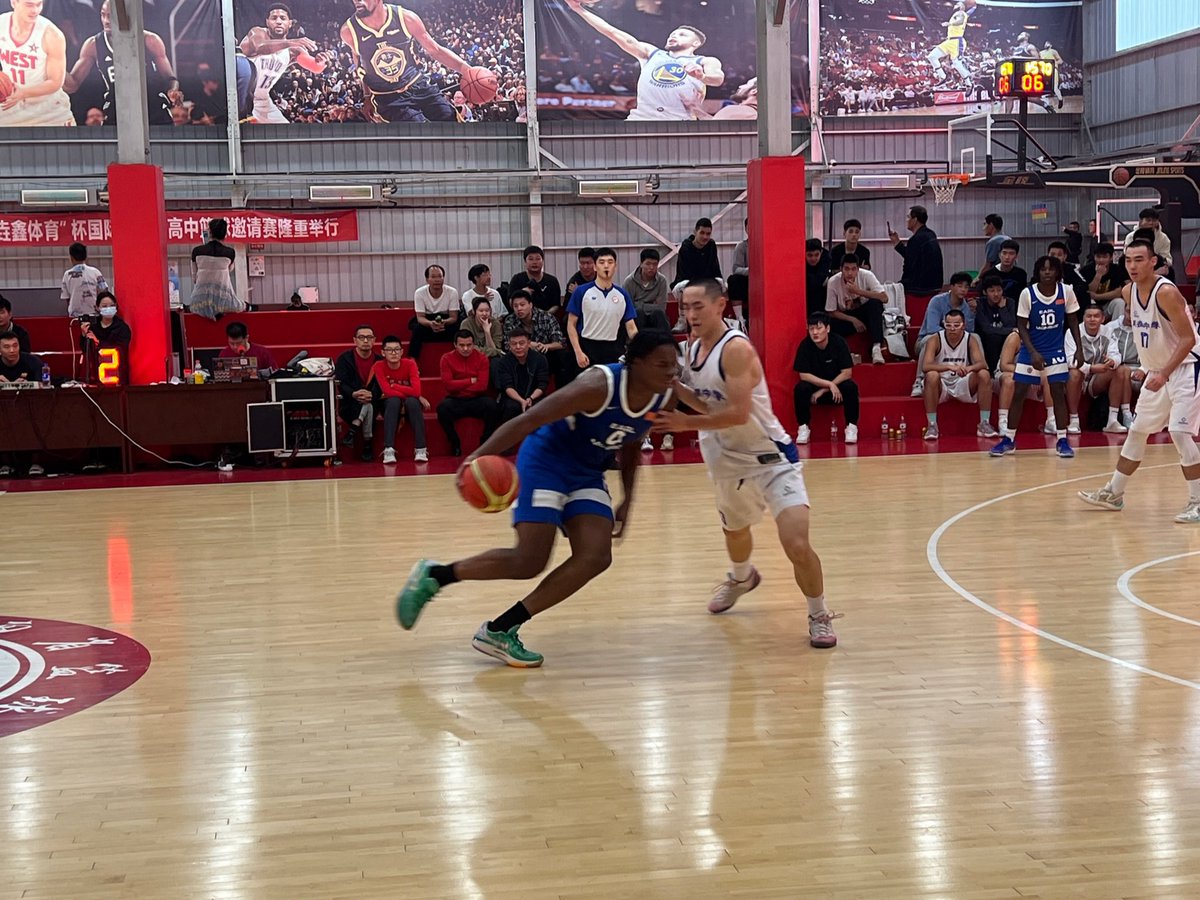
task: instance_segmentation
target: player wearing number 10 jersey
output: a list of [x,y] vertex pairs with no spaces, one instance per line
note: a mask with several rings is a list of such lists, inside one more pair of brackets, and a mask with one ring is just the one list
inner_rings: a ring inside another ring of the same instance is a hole
[[1194,439],[1200,429],[1200,339],[1186,303],[1176,286],[1153,271],[1160,263],[1149,241],[1137,239],[1125,249],[1124,261],[1132,282],[1122,289],[1141,366],[1147,373],[1138,403],[1135,417],[1111,480],[1098,490],[1079,492],[1079,497],[1088,503],[1114,512],[1123,509],[1125,484],[1142,462],[1148,436],[1166,428],[1178,451],[1189,493],[1187,505],[1174,521],[1184,524],[1200,524],[1200,452]]
[[[519,492],[514,511],[516,547],[491,550],[447,566],[420,559],[398,597],[397,612],[402,628],[412,628],[422,609],[443,587],[461,581],[534,578],[546,568],[559,530],[566,532],[572,555],[537,585],[526,597],[496,619],[483,623],[473,637],[473,648],[515,667],[540,667],[543,657],[525,648],[517,634],[521,624],[572,595],[610,566],[613,536],[621,533],[628,516],[642,441],[657,414],[673,406],[672,385],[679,371],[675,339],[667,332],[639,332],[628,344],[625,363],[591,367],[575,380],[502,426],[465,461],[505,451],[524,439],[518,458]],[[604,475],[615,455],[620,463],[624,498],[614,513]]]

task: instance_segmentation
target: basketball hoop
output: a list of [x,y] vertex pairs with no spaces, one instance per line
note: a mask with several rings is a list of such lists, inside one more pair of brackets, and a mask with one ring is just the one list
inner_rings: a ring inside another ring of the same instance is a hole
[[967,173],[947,173],[945,174],[930,174],[928,182],[934,193],[935,203],[939,205],[953,204],[958,186],[969,183],[970,177]]

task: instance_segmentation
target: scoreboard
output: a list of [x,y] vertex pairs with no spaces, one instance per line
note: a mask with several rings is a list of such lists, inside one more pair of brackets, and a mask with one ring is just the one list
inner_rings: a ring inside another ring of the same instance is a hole
[[1038,98],[1053,93],[1057,75],[1057,65],[1054,59],[1029,59],[1015,58],[1001,61],[995,72],[995,94],[999,99]]

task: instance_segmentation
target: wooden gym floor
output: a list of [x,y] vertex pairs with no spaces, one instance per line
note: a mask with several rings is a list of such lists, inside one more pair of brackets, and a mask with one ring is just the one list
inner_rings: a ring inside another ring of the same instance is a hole
[[703,608],[726,563],[706,476],[697,465],[645,470],[631,530],[605,577],[522,630],[527,643],[547,656],[543,670],[510,670],[469,648],[474,628],[521,596],[515,583],[455,586],[433,604],[412,634],[394,625],[391,599],[417,555],[451,559],[510,539],[506,518],[480,516],[455,499],[450,476],[19,494],[0,497],[7,528],[0,568],[0,617],[68,620],[127,634],[148,647],[154,660],[144,678],[97,706],[0,739],[1,898],[598,898],[1196,897],[1200,892],[1200,653],[1200,529],[1172,524],[1185,495],[1173,447],[1152,446],[1119,516],[1088,509],[1073,492],[1102,483],[1117,449],[1085,449],[1071,462],[1036,451],[997,461],[974,454],[814,461],[806,467],[819,549],[842,644],[829,653],[807,647],[803,606],[769,525],[758,528],[763,586],[721,618]]

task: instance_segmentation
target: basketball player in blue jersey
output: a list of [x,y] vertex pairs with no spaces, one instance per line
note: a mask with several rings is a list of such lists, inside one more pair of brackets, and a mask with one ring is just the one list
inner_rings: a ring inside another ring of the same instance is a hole
[[[84,41],[77,61],[64,79],[64,91],[72,95],[84,84],[93,68],[98,73],[104,86],[104,96],[101,108],[108,123],[116,124],[114,79],[115,71],[111,41],[111,24],[108,0],[103,0],[99,12],[102,30]],[[150,31],[144,31],[144,37],[147,86],[149,98],[148,115],[150,124],[172,124],[170,107],[182,104],[183,96],[161,37]]]
[[674,387],[681,401],[701,413],[695,416],[669,410],[658,415],[653,429],[664,433],[699,429],[702,455],[716,490],[717,505],[732,569],[707,606],[710,613],[723,613],[762,582],[750,560],[753,544],[751,529],[768,510],[774,518],[781,545],[792,564],[796,582],[807,600],[810,645],[825,650],[838,644],[831,620],[839,616],[826,608],[822,566],[809,541],[809,501],[801,471],[797,447],[774,415],[761,362],[745,334],[727,325],[722,315],[727,301],[719,283],[711,278],[688,282],[682,295],[681,314],[689,325],[692,339],[683,383]]
[[706,88],[723,85],[725,78],[720,60],[713,56],[700,56],[697,52],[706,42],[706,36],[694,26],[680,25],[669,34],[664,48],[658,48],[615,27],[584,7],[584,0],[567,0],[567,4],[588,24],[639,61],[641,70],[638,82],[636,107],[626,118],[631,121],[662,120],[689,120],[697,118],[697,111],[705,97]]
[[449,100],[430,83],[428,74],[416,60],[414,43],[419,44],[432,59],[461,76],[465,75],[470,65],[454,52],[438,43],[427,31],[421,19],[409,9],[377,0],[353,0],[355,14],[344,23],[341,29],[341,39],[352,51],[358,77],[364,89],[365,112],[376,122],[458,121],[458,116]]
[[[531,579],[546,570],[558,531],[564,531],[571,545],[571,556],[539,583],[531,593],[500,616],[481,625],[473,637],[472,647],[513,667],[540,667],[543,656],[523,646],[517,631],[525,621],[568,598],[610,566],[613,537],[620,535],[628,520],[642,441],[656,416],[673,405],[671,386],[679,372],[675,339],[667,332],[639,332],[626,349],[626,362],[590,368],[569,385],[553,393],[516,418],[504,424],[464,462],[464,467],[478,457],[504,452],[524,439],[516,462],[520,485],[513,517],[516,534],[516,547],[494,549],[445,566],[425,559],[417,562],[398,598],[397,613],[402,628],[412,629],[423,607],[443,588],[460,581]],[[623,500],[614,512],[604,475],[615,455],[619,461],[623,488]]]
[[1015,391],[1003,437],[989,452],[993,458],[1011,454],[1016,450],[1015,437],[1025,398],[1030,387],[1040,384],[1043,376],[1048,383],[1053,400],[1057,435],[1056,452],[1060,457],[1073,458],[1074,452],[1066,438],[1069,417],[1066,389],[1070,368],[1065,351],[1065,337],[1068,327],[1075,342],[1075,368],[1081,368],[1084,362],[1079,325],[1079,304],[1072,288],[1062,283],[1062,262],[1055,257],[1043,256],[1035,262],[1036,282],[1022,291],[1018,302],[1017,329],[1021,339],[1013,376]]
[[1125,249],[1124,263],[1132,281],[1122,289],[1140,365],[1147,372],[1133,421],[1111,478],[1100,490],[1078,492],[1078,496],[1089,504],[1112,511],[1123,510],[1125,485],[1142,462],[1148,437],[1166,427],[1179,455],[1183,474],[1189,490],[1186,508],[1173,519],[1180,524],[1200,524],[1200,452],[1194,440],[1200,428],[1200,339],[1183,296],[1172,282],[1154,272],[1161,261],[1156,255],[1151,241],[1136,239]]

